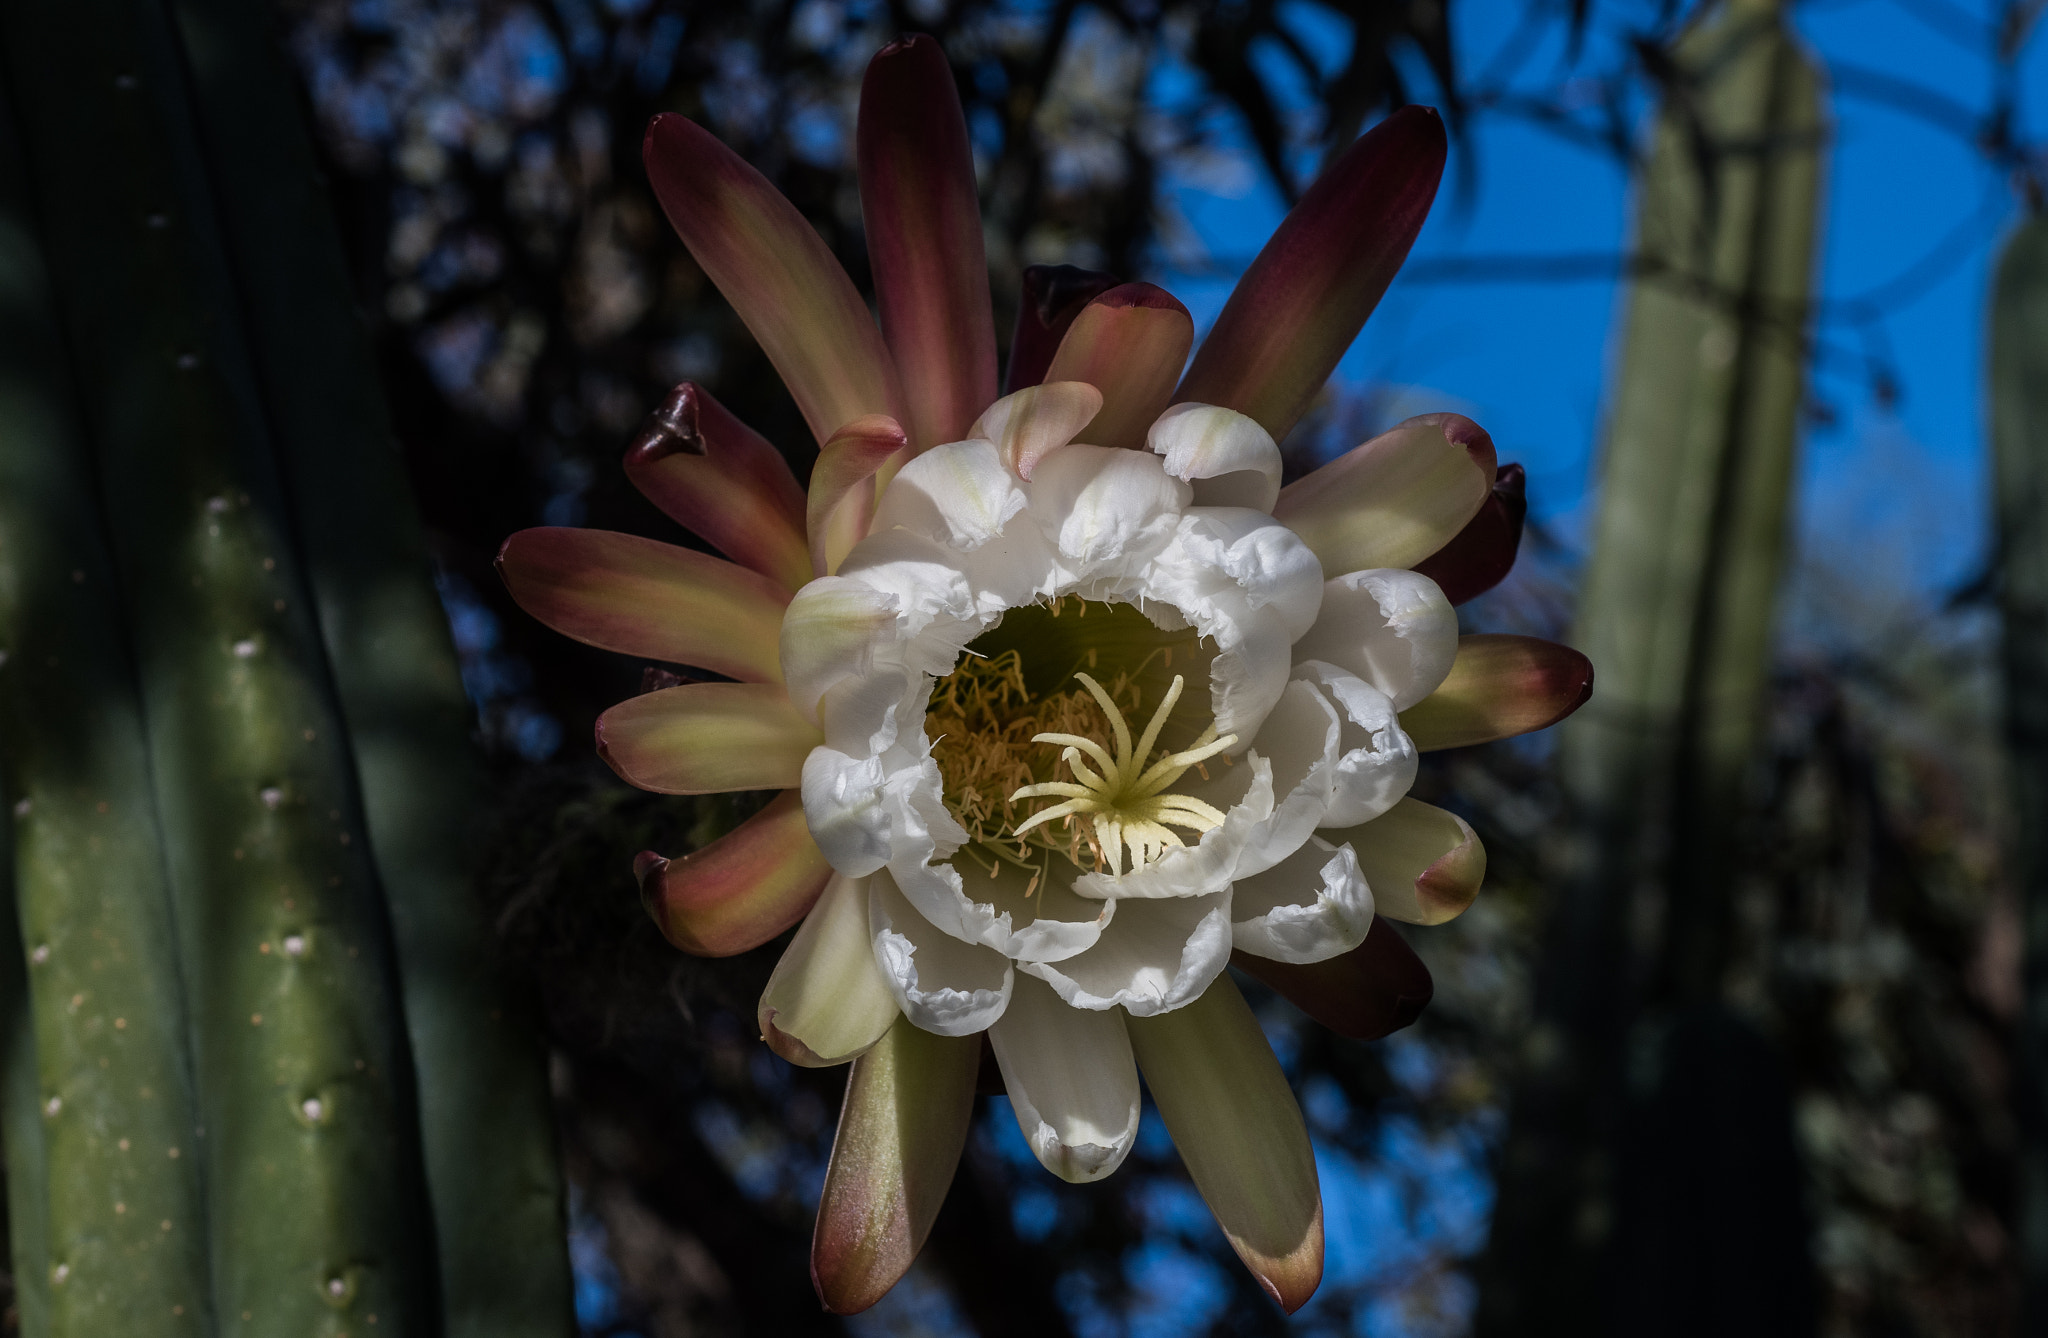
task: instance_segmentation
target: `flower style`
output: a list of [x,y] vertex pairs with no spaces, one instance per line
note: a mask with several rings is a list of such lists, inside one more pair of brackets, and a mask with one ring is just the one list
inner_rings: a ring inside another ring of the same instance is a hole
[[1425,216],[1443,165],[1444,135],[1432,111],[1405,108],[1358,142],[1316,183],[1249,271],[1185,374],[1194,331],[1186,309],[1159,288],[1065,270],[1031,270],[1001,398],[970,152],[949,69],[930,38],[885,47],[866,76],[858,132],[860,186],[880,309],[879,327],[813,231],[761,177],[691,121],[666,114],[649,127],[645,163],[669,220],[777,366],[822,447],[805,491],[775,449],[693,385],[679,387],[628,451],[626,470],[648,497],[732,561],[623,534],[544,528],[511,537],[499,565],[518,602],[557,630],[595,645],[724,676],[633,697],[598,721],[598,750],[627,781],[660,792],[782,791],[734,832],[675,861],[644,852],[635,865],[647,906],[673,943],[702,955],[746,951],[797,925],[759,1006],[763,1039],[792,1063],[854,1065],[813,1242],[813,1278],[828,1308],[850,1313],[878,1300],[914,1259],[949,1183],[966,1134],[985,1035],[1025,1137],[1048,1170],[1075,1182],[1109,1175],[1133,1146],[1141,1071],[1190,1172],[1240,1256],[1287,1310],[1305,1302],[1322,1274],[1322,1218],[1313,1154],[1285,1078],[1225,967],[1233,961],[1347,1035],[1376,1036],[1409,1022],[1429,995],[1428,973],[1380,917],[1431,925],[1457,915],[1477,896],[1485,853],[1463,819],[1408,797],[1420,753],[1545,727],[1586,699],[1591,669],[1575,651],[1525,637],[1460,636],[1453,605],[1501,579],[1519,540],[1521,476],[1467,418],[1415,418],[1284,488],[1278,446],[1390,282]]

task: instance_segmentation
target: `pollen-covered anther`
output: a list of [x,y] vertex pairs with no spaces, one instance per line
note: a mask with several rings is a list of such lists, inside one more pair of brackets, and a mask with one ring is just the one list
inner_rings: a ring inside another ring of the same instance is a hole
[[1142,868],[1170,848],[1186,844],[1173,826],[1204,833],[1223,824],[1224,814],[1201,799],[1165,792],[1189,770],[1235,744],[1235,734],[1217,738],[1212,723],[1188,749],[1167,754],[1146,765],[1156,740],[1184,687],[1184,678],[1177,674],[1135,746],[1126,720],[1109,693],[1087,673],[1075,674],[1107,716],[1117,745],[1114,756],[1096,740],[1068,733],[1038,733],[1032,742],[1063,746],[1062,759],[1076,778],[1075,782],[1048,782],[1021,787],[1010,796],[1011,803],[1028,797],[1061,799],[1014,828],[1017,835],[1054,820],[1076,817],[1088,820],[1093,829],[1091,842],[1103,871],[1115,877],[1122,873],[1124,852],[1129,851],[1131,869]]

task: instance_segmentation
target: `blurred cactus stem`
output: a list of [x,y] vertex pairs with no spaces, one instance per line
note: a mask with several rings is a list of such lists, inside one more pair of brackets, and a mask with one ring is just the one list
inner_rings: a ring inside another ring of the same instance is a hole
[[213,167],[229,258],[243,295],[258,385],[271,423],[364,798],[368,835],[395,931],[417,1081],[428,1188],[438,1243],[441,1300],[448,1338],[559,1338],[574,1326],[563,1197],[544,1053],[524,1011],[511,1006],[492,963],[488,928],[471,875],[477,860],[486,779],[472,737],[473,720],[365,331],[355,312],[343,249],[291,72],[272,37],[273,8],[257,0],[173,0],[171,7],[191,61],[199,128]]
[[[78,0],[57,6],[6,0],[0,28],[61,321],[70,349],[141,684],[148,753],[188,999],[198,1112],[189,1151],[199,1154],[215,1315],[221,1334],[368,1334],[423,1334],[439,1328],[412,1080],[391,937],[368,852],[350,752],[277,472],[185,75],[215,53],[180,50],[169,16],[152,0]],[[51,1201],[67,1194],[51,1136]],[[51,1237],[53,1312],[63,1262]]]
[[0,935],[7,999],[6,1112],[10,1215],[24,1332],[82,1337],[143,1329],[168,1336],[211,1333],[205,1225],[200,1206],[186,1009],[139,695],[72,386],[52,309],[14,125],[0,110],[0,800],[10,834],[14,921]]
[[[1580,819],[1544,949],[1528,1063],[1517,1087],[1481,1315],[1481,1333],[1544,1333],[1584,1311],[1619,1213],[1615,1157],[1624,1041],[1639,1007],[1673,1012],[1717,1005],[1730,925],[1731,833],[1759,736],[1796,454],[1825,133],[1818,73],[1790,35],[1774,0],[1728,0],[1701,13],[1672,46],[1670,76],[1638,194],[1637,277],[1632,287],[1601,475],[1599,509],[1574,638],[1599,671],[1601,693],[1561,731],[1560,773]],[[1633,895],[1646,884],[1662,890],[1663,942],[1648,962],[1632,959],[1628,929]]]
[[2017,1111],[2022,1131],[2021,1236],[2022,1297],[2019,1333],[2048,1332],[2048,220],[2037,216],[2024,223],[2009,241],[1996,274],[1991,311],[1990,374],[1997,579],[2002,614],[2006,731],[2013,796],[2015,867],[2024,916],[2024,1011],[2020,1021]]

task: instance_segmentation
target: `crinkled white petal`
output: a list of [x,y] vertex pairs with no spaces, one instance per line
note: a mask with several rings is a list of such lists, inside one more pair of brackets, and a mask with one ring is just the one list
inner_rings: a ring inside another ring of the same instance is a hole
[[1182,516],[1174,536],[1149,570],[1146,584],[1156,597],[1168,598],[1198,619],[1212,608],[1210,616],[1228,617],[1233,603],[1253,612],[1270,609],[1279,615],[1290,643],[1300,638],[1315,623],[1325,591],[1321,562],[1289,528],[1260,511],[1239,507],[1197,507]]
[[1343,721],[1335,789],[1321,827],[1345,828],[1365,823],[1391,809],[1413,786],[1420,761],[1415,744],[1401,727],[1393,702],[1380,690],[1327,662],[1310,660],[1296,666],[1295,678],[1316,682],[1336,704]]
[[1047,982],[1068,1005],[1086,1010],[1122,1007],[1135,1016],[1153,1016],[1195,1000],[1224,969],[1231,947],[1229,888],[1202,896],[1131,900],[1120,906],[1115,920],[1092,949],[1059,963],[1020,963],[1021,970]]
[[1121,1164],[1134,1142],[1141,1110],[1136,1067],[1122,1014],[1115,1011],[1087,1011],[1070,1008],[1044,983],[1020,972],[1008,1007],[988,1033],[1020,1130],[1043,1166],[1070,1182],[1083,1183],[1104,1177]]
[[[1052,876],[1030,891],[1030,874],[1007,863],[999,863],[995,875],[972,860],[955,856],[949,863],[931,863],[928,843],[907,841],[891,868],[904,895],[939,928],[966,941],[978,943],[1019,961],[1058,961],[1092,947],[1115,916],[1116,902],[1080,898],[1071,888],[1072,865],[1058,858],[1052,863]],[[975,858],[990,858],[982,851]]]
[[1114,876],[1096,871],[1074,879],[1073,890],[1084,898],[1129,901],[1198,897],[1228,886],[1255,831],[1273,813],[1274,795],[1271,763],[1254,754],[1228,767],[1210,763],[1211,779],[1202,783],[1191,772],[1172,791],[1202,799],[1224,813],[1224,822],[1182,847],[1170,848],[1145,865]]
[[898,748],[880,756],[855,757],[822,745],[807,755],[800,782],[807,826],[828,862],[838,871],[854,878],[875,872],[905,847],[930,852],[930,858],[946,859],[967,837],[939,800],[941,783],[936,762],[928,756],[918,758]]
[[1233,943],[1236,948],[1268,959],[1301,964],[1323,961],[1359,946],[1371,928],[1374,902],[1353,850],[1312,836],[1290,855],[1259,874],[1239,880],[1233,890]]
[[1458,618],[1440,589],[1431,579],[1413,571],[1388,568],[1353,572],[1327,581],[1320,612],[1313,626],[1294,645],[1294,661],[1323,660],[1353,674],[1385,693],[1400,712],[1433,692],[1447,676],[1457,653]]
[[1147,442],[1149,449],[1163,457],[1167,474],[1191,482],[1195,505],[1248,507],[1269,513],[1279,495],[1283,465],[1276,442],[1256,420],[1228,408],[1189,402],[1171,406],[1149,428]]
[[1292,652],[1279,616],[1264,610],[1229,630],[1235,640],[1226,643],[1218,636],[1219,652],[1211,663],[1211,706],[1218,735],[1234,734],[1238,741],[1231,750],[1234,754],[1247,750],[1286,687],[1292,665]]
[[1293,680],[1264,723],[1254,747],[1255,754],[1271,763],[1276,803],[1272,813],[1252,829],[1235,871],[1239,879],[1271,866],[1295,852],[1317,827],[1324,825],[1335,792],[1343,726],[1338,711],[1314,684]]
[[1082,582],[1110,567],[1113,575],[1135,574],[1171,537],[1192,493],[1187,483],[1168,477],[1158,457],[1128,450],[1076,444],[1058,448],[1039,463],[1030,483],[1030,515]]
[[780,658],[789,697],[798,710],[815,722],[819,698],[838,681],[871,672],[879,649],[894,646],[899,639],[896,599],[866,584],[832,575],[809,582],[796,593],[784,614],[780,632]]
[[923,676],[898,668],[882,668],[864,675],[845,678],[834,684],[818,701],[816,714],[825,734],[825,747],[854,756],[878,756],[896,745],[906,726],[914,731],[921,719],[929,695]]
[[1004,466],[996,445],[988,440],[972,439],[936,446],[906,463],[884,490],[869,532],[873,534],[899,528],[962,550],[972,550],[987,542],[1027,506],[1027,496],[1014,475]]
[[886,872],[871,879],[869,908],[876,960],[899,1006],[914,1025],[941,1035],[964,1036],[985,1030],[1002,1015],[1013,990],[1014,974],[1010,961],[989,949],[961,941],[938,930],[900,894]]

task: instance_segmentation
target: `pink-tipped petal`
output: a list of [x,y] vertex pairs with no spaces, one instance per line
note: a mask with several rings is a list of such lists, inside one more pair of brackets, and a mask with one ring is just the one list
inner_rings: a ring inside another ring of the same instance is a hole
[[624,467],[630,482],[661,510],[739,564],[777,580],[793,591],[812,574],[804,537],[804,494],[781,453],[700,387],[684,381],[647,420],[626,453]]
[[781,683],[779,645],[781,614],[792,596],[778,581],[722,560],[641,537],[600,530],[544,527],[517,532],[506,540],[497,558],[497,569],[515,600],[530,614],[558,632],[597,647],[639,657],[694,666],[746,682]]
[[1104,405],[1083,436],[1090,445],[1144,449],[1147,431],[1169,403],[1193,341],[1193,321],[1186,308],[1167,291],[1147,283],[1130,283],[1108,290],[1085,305],[1065,334],[1045,375],[1046,382],[1083,382],[1098,388]]
[[1217,978],[1199,999],[1179,1009],[1128,1021],[1129,1039],[1148,1087],[1191,1176],[1239,1256],[1275,1301],[1291,1314],[1309,1299],[1322,1279],[1324,1235],[1322,1206],[1314,1157],[1299,1108],[1258,1022],[1227,974]]
[[1440,550],[1415,565],[1415,570],[1435,581],[1453,605],[1461,604],[1491,589],[1507,576],[1516,558],[1526,515],[1526,475],[1521,465],[1512,463],[1499,466],[1490,495],[1463,529]]
[[1427,968],[1389,921],[1376,915],[1366,939],[1352,951],[1311,965],[1284,963],[1239,951],[1232,954],[1232,964],[1269,986],[1322,1025],[1343,1036],[1363,1040],[1376,1040],[1414,1023],[1433,996],[1433,981]]
[[885,415],[867,415],[844,426],[826,443],[813,467],[808,497],[806,522],[811,573],[820,576],[833,574],[855,543],[865,536],[875,503],[875,489],[869,482],[888,459],[906,447],[906,434],[896,420]]
[[1069,327],[1090,300],[1120,284],[1116,276],[1066,265],[1032,265],[1023,270],[1018,314],[1010,348],[1004,392],[1012,393],[1041,383]]
[[806,828],[800,793],[793,789],[778,795],[768,806],[704,848],[672,861],[648,851],[635,858],[635,870],[645,907],[670,943],[696,956],[721,957],[749,951],[799,922],[816,902],[832,871]]
[[1407,797],[1380,817],[1354,828],[1318,832],[1324,840],[1351,845],[1373,896],[1376,912],[1385,918],[1429,926],[1455,918],[1471,905],[1482,886],[1486,865],[1486,851],[1469,824],[1459,815]]
[[595,725],[597,751],[622,779],[642,789],[670,794],[699,794],[731,791],[792,788],[800,784],[802,763],[809,750],[824,741],[820,730],[796,711],[780,685],[744,683],[703,683],[675,686],[628,699],[601,715]]
[[1357,335],[1406,256],[1428,212],[1444,166],[1447,140],[1435,110],[1411,106],[1398,110],[1347,149],[1310,187],[1244,274],[1197,354],[1176,399],[1227,406],[1254,417],[1279,441],[1294,425]]
[[858,177],[865,231],[884,335],[902,375],[907,432],[918,450],[961,439],[969,422],[997,396],[996,351],[986,258],[968,130],[950,67],[937,41],[922,34],[898,39],[873,56],[863,83],[857,127]]
[[1587,657],[1572,648],[1537,638],[1496,633],[1462,636],[1450,673],[1432,694],[1400,714],[1400,724],[1421,751],[1476,745],[1542,729],[1563,720],[1591,697],[1595,670]]
[[895,368],[882,335],[852,283],[811,225],[764,177],[703,128],[674,112],[654,116],[643,140],[643,162],[665,214],[700,267],[732,305],[778,371],[820,444],[841,426],[868,413],[894,413],[900,395]]
[[1497,467],[1491,437],[1473,421],[1458,414],[1434,413],[1411,418],[1282,489],[1272,512],[1315,551],[1329,577],[1376,568],[1411,568],[1455,537],[1489,499]]
[[994,442],[1001,460],[1019,477],[1029,481],[1039,461],[1083,433],[1102,408],[1103,396],[1094,386],[1078,381],[1048,381],[1010,394],[992,404],[971,426],[969,437]]
[[971,1121],[982,1046],[981,1036],[945,1037],[922,1031],[900,1015],[882,1040],[854,1061],[818,1212],[812,1248],[812,1279],[826,1311],[850,1315],[870,1308],[902,1277],[920,1251],[954,1176]]

